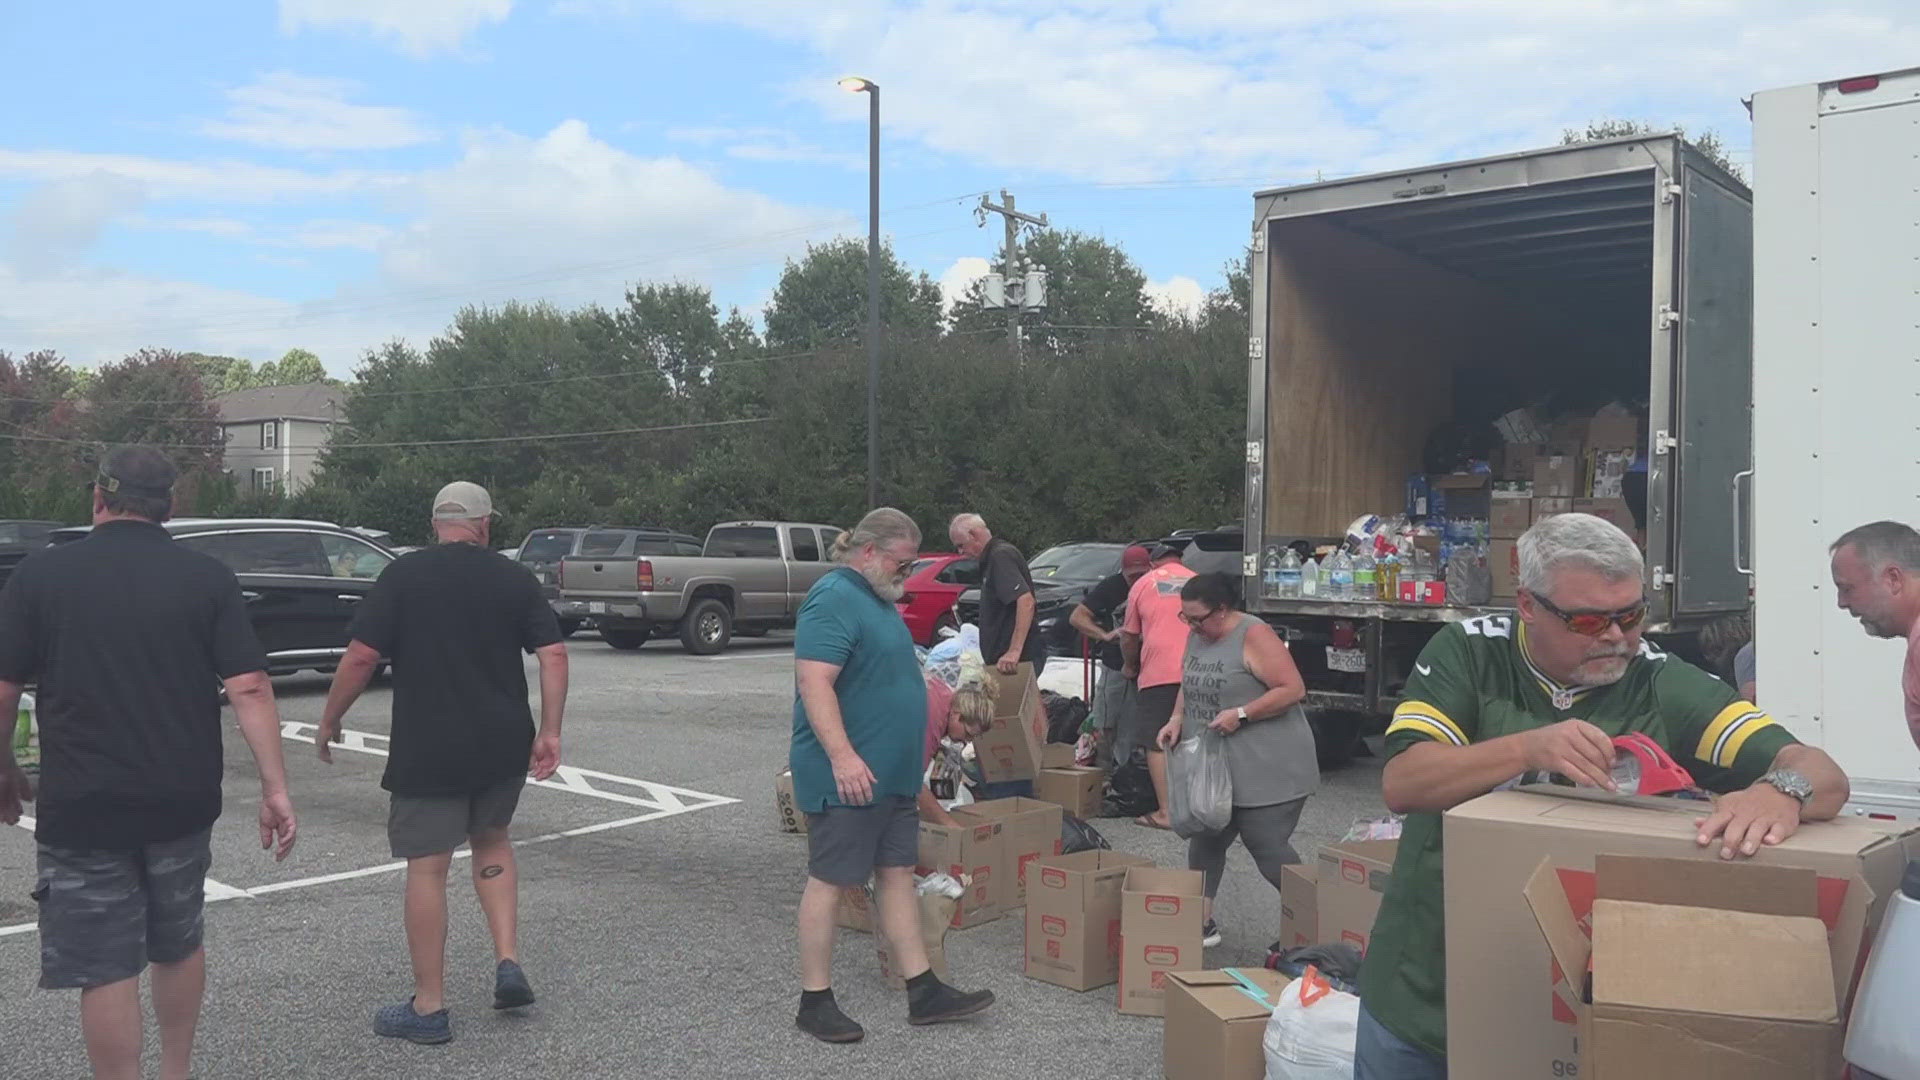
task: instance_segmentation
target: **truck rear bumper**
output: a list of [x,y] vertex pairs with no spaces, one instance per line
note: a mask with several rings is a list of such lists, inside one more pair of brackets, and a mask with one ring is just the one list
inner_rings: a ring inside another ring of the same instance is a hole
[[641,602],[629,600],[599,600],[559,599],[552,602],[552,607],[556,615],[562,618],[594,619],[598,623],[649,622],[646,606]]

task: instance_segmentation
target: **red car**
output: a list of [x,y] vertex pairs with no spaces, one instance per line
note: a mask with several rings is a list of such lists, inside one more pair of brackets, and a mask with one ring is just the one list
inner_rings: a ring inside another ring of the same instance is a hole
[[980,576],[977,561],[954,553],[922,554],[911,566],[905,584],[905,593],[896,605],[917,644],[930,647],[938,642],[937,632],[941,626],[959,626],[953,610],[962,591],[979,586]]

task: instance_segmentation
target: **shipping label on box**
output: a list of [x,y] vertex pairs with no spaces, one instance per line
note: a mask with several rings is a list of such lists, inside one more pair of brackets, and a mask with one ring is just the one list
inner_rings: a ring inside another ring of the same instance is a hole
[[1031,865],[1025,920],[1025,972],[1026,976],[1079,992],[1112,984],[1118,978],[1121,894],[1126,873],[1131,867],[1152,865],[1145,857],[1101,850],[1041,858]]
[[1318,862],[1283,866],[1280,892],[1282,913],[1279,942],[1283,949],[1319,944],[1318,891]]
[[804,834],[808,832],[806,816],[798,809],[790,770],[784,770],[776,776],[775,793],[775,804],[780,830],[784,832]]
[[1122,888],[1121,933],[1118,1010],[1126,1015],[1163,1016],[1166,979],[1170,972],[1193,970],[1202,968],[1203,882],[1199,871],[1136,867],[1128,870]]
[[1637,456],[1633,450],[1589,450],[1584,496],[1594,498],[1621,498],[1624,494],[1624,480]]
[[[1450,1069],[1459,1075],[1496,1080],[1533,1080],[1555,1076],[1580,1076],[1578,988],[1555,961],[1523,894],[1544,860],[1549,860],[1574,922],[1590,929],[1597,895],[1596,860],[1604,855],[1719,862],[1717,845],[1702,849],[1696,842],[1699,804],[1684,800],[1600,796],[1580,789],[1499,791],[1458,806],[1444,816],[1448,1051]],[[1899,886],[1908,858],[1920,853],[1915,833],[1902,823],[1851,820],[1805,823],[1794,836],[1757,856],[1757,865],[1811,870],[1817,875],[1818,917],[1841,946],[1832,958],[1831,982],[1850,991],[1862,957],[1843,942],[1863,939]],[[1856,939],[1852,921],[1864,923]]]
[[1041,765],[1045,736],[1045,720],[1031,663],[1021,663],[1015,675],[1003,676],[989,666],[985,673],[986,688],[993,702],[993,722],[989,730],[974,740],[975,754],[984,780],[991,783],[1034,779]]
[[1000,822],[967,815],[967,807],[958,807],[952,813],[962,823],[956,828],[925,821],[919,825],[919,859],[917,872],[923,875],[941,871],[967,883],[966,892],[953,915],[952,928],[965,928],[991,921],[1002,914],[1002,886],[1006,876],[1004,847]]
[[1163,1075],[1166,1080],[1265,1080],[1268,1075],[1263,1042],[1266,1027],[1288,977],[1264,968],[1232,968],[1214,971],[1175,972],[1168,975],[1163,1044]]
[[1317,859],[1317,904],[1318,932],[1321,942],[1351,945],[1364,954],[1387,886],[1391,880],[1398,840],[1345,841],[1321,847]]
[[1054,803],[1023,797],[980,801],[955,810],[956,815],[995,821],[1001,825],[1001,843],[1006,877],[1002,884],[999,899],[1001,907],[1009,910],[1025,903],[1029,865],[1038,858],[1060,854],[1063,846],[1062,827],[1062,808]]

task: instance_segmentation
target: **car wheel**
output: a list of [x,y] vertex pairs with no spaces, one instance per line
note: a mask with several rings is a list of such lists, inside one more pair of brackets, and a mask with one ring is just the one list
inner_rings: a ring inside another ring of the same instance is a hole
[[651,633],[650,627],[616,629],[602,628],[600,634],[603,641],[616,650],[628,651],[637,650],[650,641]]
[[731,639],[731,613],[726,604],[718,599],[706,598],[695,602],[682,621],[680,635],[682,643],[687,652],[694,655],[714,655],[724,650]]
[[561,619],[558,624],[562,638],[570,638],[581,629],[584,620],[576,619]]

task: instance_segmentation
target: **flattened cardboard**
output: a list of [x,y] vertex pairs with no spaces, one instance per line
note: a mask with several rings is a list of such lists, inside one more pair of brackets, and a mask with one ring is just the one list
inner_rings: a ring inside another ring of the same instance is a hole
[[1319,943],[1349,944],[1364,953],[1370,940],[1372,928],[1391,877],[1398,840],[1365,840],[1326,845],[1320,849],[1317,859],[1317,915]]
[[1319,943],[1318,890],[1318,862],[1283,866],[1280,890],[1282,916],[1278,941],[1283,949]]
[[1128,869],[1122,888],[1121,931],[1118,1008],[1123,1015],[1163,1016],[1166,976],[1172,972],[1200,969],[1202,956],[1203,882],[1199,871],[1135,867]]
[[1021,663],[1015,675],[1003,676],[990,666],[985,673],[986,689],[993,702],[993,722],[989,730],[974,740],[976,758],[985,782],[999,782],[1034,779],[1040,767],[1045,739],[1045,715],[1040,705],[1037,685],[1031,663]]
[[1058,805],[1065,812],[1083,819],[1098,817],[1102,804],[1106,775],[1102,769],[1087,766],[1043,767],[1035,780],[1034,795],[1036,799]]
[[946,872],[957,880],[969,881],[966,892],[953,914],[951,928],[966,928],[992,921],[1002,914],[1002,884],[1005,877],[1005,856],[1001,822],[968,816],[966,806],[952,811],[962,825],[954,828],[927,821],[920,822],[918,874]]
[[1023,796],[978,802],[957,809],[955,815],[1000,822],[1005,875],[1000,888],[999,903],[1005,911],[1025,904],[1028,867],[1035,859],[1062,853],[1062,808],[1056,804]]
[[1028,977],[1078,992],[1113,984],[1119,975],[1121,891],[1128,868],[1153,865],[1146,857],[1110,851],[1098,850],[1041,858],[1030,866],[1029,892],[1025,916],[1025,973]]
[[1174,972],[1167,975],[1163,1045],[1163,1074],[1166,1080],[1264,1080],[1266,1075],[1263,1035],[1281,990],[1290,979],[1266,968],[1238,968],[1213,971]]
[[[1496,792],[1459,806],[1444,817],[1449,1063],[1456,1074],[1483,1080],[1536,1080],[1557,1075],[1595,1076],[1580,1069],[1576,1045],[1578,1017],[1568,1000],[1578,992],[1559,976],[1563,970],[1585,971],[1584,957],[1576,967],[1555,959],[1524,893],[1545,858],[1576,922],[1590,919],[1597,892],[1596,856],[1617,855],[1718,863],[1718,847],[1702,849],[1695,842],[1702,804],[1680,800],[1588,796],[1575,789],[1554,789],[1550,795],[1530,790]],[[1761,853],[1755,866],[1806,869],[1816,873],[1820,917],[1827,930],[1836,1000],[1845,1003],[1857,976],[1868,927],[1877,922],[1910,857],[1920,855],[1916,832],[1901,823],[1849,820],[1804,824],[1794,837]],[[1597,1027],[1579,1046],[1598,1046],[1608,1037]]]
[[780,831],[788,833],[806,834],[808,830],[806,817],[798,808],[790,770],[783,770],[776,776],[775,789],[775,805]]

